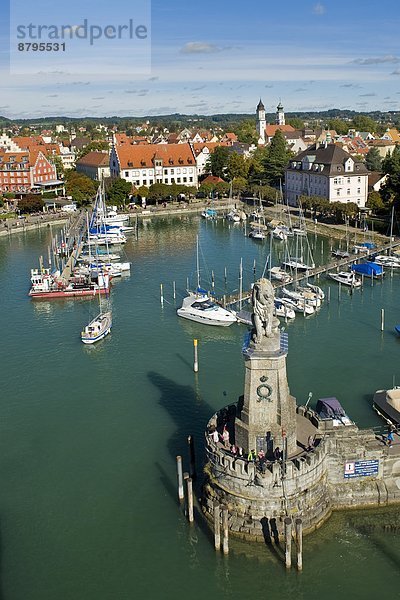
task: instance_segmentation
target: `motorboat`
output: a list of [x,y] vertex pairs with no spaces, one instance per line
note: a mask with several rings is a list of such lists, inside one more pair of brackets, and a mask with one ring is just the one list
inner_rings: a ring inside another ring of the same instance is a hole
[[292,308],[287,304],[282,301],[282,299],[276,298],[274,302],[275,307],[274,312],[275,316],[291,320],[295,318],[296,314],[293,308]]
[[226,217],[229,221],[236,223],[239,223],[241,220],[240,214],[235,210],[233,210],[228,213]]
[[293,277],[286,271],[277,266],[273,267],[269,270],[271,278],[282,283],[287,284],[293,282]]
[[280,297],[279,300],[285,305],[289,308],[304,315],[309,315],[314,314],[315,308],[309,304],[303,299],[296,300],[296,299],[285,297]]
[[349,258],[350,255],[349,252],[338,249],[334,249],[336,250],[332,250],[331,254],[335,257],[340,259]]
[[234,313],[229,311],[217,304],[205,293],[198,293],[190,292],[187,297],[184,298],[181,307],[177,309],[178,316],[200,323],[217,326],[229,326],[237,321]]
[[388,422],[398,426],[400,425],[400,387],[396,387],[386,390],[377,390],[374,395],[373,402],[373,407],[376,412]]
[[213,209],[209,208],[208,208],[203,211],[202,211],[201,215],[204,219],[209,220],[213,220],[217,218],[217,211]]
[[325,298],[325,294],[321,287],[318,286],[314,284],[307,282],[306,285],[306,287],[310,289],[322,300],[326,299]]
[[369,261],[358,264],[353,264],[350,270],[359,275],[372,278],[378,278],[382,279],[384,275],[383,266],[373,262],[367,262]]
[[265,232],[261,229],[259,229],[253,228],[255,229],[251,229],[248,235],[253,239],[262,241],[263,240],[264,240],[266,236]]
[[378,255],[377,255],[374,260],[375,263],[382,266],[382,267],[391,268],[400,268],[400,258],[394,256]]
[[360,279],[356,277],[355,273],[350,271],[334,273],[329,273],[329,277],[337,282],[342,284],[353,288],[357,288],[361,287],[362,283]]
[[314,265],[309,265],[303,262],[304,261],[300,258],[292,258],[294,259],[289,259],[285,261],[282,263],[282,267],[286,267],[294,270],[301,271],[306,271],[306,272],[311,270],[316,266]]
[[283,229],[279,227],[275,227],[272,231],[272,234],[273,238],[282,241],[286,241],[288,236],[287,235],[287,234]]
[[310,290],[306,288],[300,288],[296,291],[289,290],[286,288],[282,288],[282,292],[283,296],[288,298],[292,300],[298,300],[302,301],[303,300],[309,305],[315,308],[319,308],[321,305],[321,299],[315,293]]
[[112,314],[110,310],[105,312],[100,312],[84,329],[81,333],[81,339],[84,344],[93,344],[102,339],[110,333],[112,325]]

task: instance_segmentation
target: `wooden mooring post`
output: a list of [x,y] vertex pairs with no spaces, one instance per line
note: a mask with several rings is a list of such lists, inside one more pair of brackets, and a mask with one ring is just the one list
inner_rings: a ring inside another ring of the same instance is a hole
[[183,474],[182,457],[178,455],[176,458],[177,468],[178,490],[178,497],[180,501],[184,501],[184,491],[183,478]]
[[220,506],[217,502],[214,505],[214,536],[215,550],[220,550],[221,542],[221,538],[220,517]]
[[300,571],[302,570],[302,520],[303,519],[299,518],[295,521],[296,536],[297,558],[297,570]]
[[195,373],[197,373],[199,369],[198,358],[198,340],[196,339],[193,340],[194,348],[194,360],[193,369]]
[[228,517],[228,507],[224,506],[222,510],[222,517],[223,539],[223,552],[226,556],[229,552],[229,538]]
[[194,516],[193,495],[193,482],[190,476],[187,480],[187,484],[188,506],[188,519],[190,523],[194,523]]
[[285,546],[285,565],[287,569],[291,568],[291,548],[292,526],[292,521],[290,517],[286,517],[284,520],[284,524]]
[[381,330],[383,333],[384,329],[384,323],[385,315],[385,311],[382,307],[381,312]]

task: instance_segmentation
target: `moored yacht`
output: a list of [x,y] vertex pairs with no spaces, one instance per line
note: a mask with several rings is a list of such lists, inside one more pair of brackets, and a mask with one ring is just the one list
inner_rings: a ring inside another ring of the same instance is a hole
[[354,272],[345,271],[347,272],[329,273],[329,277],[337,282],[350,287],[355,288],[361,287],[362,283],[360,279],[356,277]]
[[182,306],[177,309],[178,316],[203,324],[219,326],[229,326],[235,322],[236,322],[236,317],[233,312],[227,310],[217,304],[205,293],[189,293],[189,295],[183,299]]

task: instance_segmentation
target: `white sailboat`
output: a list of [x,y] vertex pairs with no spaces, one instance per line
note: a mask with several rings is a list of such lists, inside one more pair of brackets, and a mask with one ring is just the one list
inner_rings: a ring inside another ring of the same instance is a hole
[[357,288],[361,287],[362,283],[360,279],[356,277],[354,272],[347,271],[345,272],[333,273],[329,273],[329,277],[337,282],[342,284],[353,288]]
[[177,309],[177,315],[183,318],[208,325],[221,326],[228,326],[237,321],[235,314],[227,310],[216,303],[211,299],[205,290],[201,289],[200,284],[199,251],[198,239],[197,237],[196,252],[197,282],[197,287],[195,292],[188,291],[188,296],[183,299],[182,306]]

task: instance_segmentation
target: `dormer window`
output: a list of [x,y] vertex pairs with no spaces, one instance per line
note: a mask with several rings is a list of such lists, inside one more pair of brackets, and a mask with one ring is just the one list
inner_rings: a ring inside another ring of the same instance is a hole
[[[132,161],[128,161],[128,167],[133,167],[133,162]],[[115,162],[114,165],[115,167]]]

